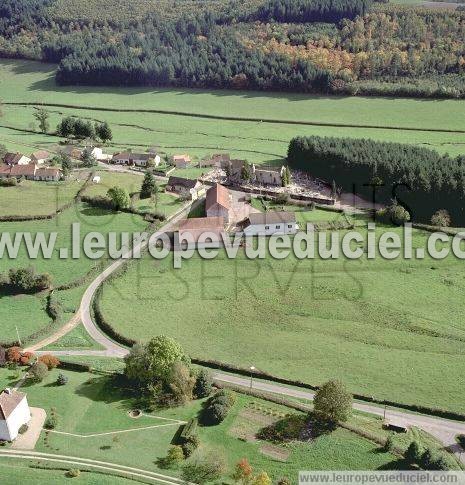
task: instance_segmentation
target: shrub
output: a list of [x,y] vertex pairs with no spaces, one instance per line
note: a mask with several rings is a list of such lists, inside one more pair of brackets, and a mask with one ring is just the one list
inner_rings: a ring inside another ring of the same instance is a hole
[[60,365],[60,363],[59,359],[54,356],[50,354],[45,354],[39,357],[39,362],[43,363],[47,366],[48,370],[52,370]]
[[29,371],[30,375],[35,381],[40,382],[44,380],[48,373],[48,370],[47,365],[42,362],[35,362],[31,367]]
[[195,386],[194,391],[195,396],[200,399],[206,397],[210,395],[212,391],[213,381],[212,376],[210,371],[206,369],[201,369],[198,373]]
[[277,484],[278,485],[291,485],[291,481],[286,477],[282,477],[278,479]]
[[66,475],[70,478],[75,478],[79,477],[81,473],[79,469],[71,469],[67,471]]
[[194,443],[189,441],[182,444],[182,449],[185,457],[187,458],[191,456],[197,448],[198,446]]
[[435,226],[444,227],[449,227],[451,224],[451,218],[449,213],[447,210],[441,209],[434,213],[432,217],[431,218],[431,224]]
[[252,468],[247,459],[248,458],[243,458],[235,465],[235,470],[232,476],[236,482],[248,483],[252,475]]
[[288,194],[284,193],[280,193],[277,197],[276,195],[275,202],[278,204],[288,204],[290,200],[290,198]]
[[18,185],[18,181],[16,177],[7,177],[9,178],[1,179],[0,182],[0,186],[5,187],[9,187],[16,186]]
[[58,419],[56,414],[53,413],[48,416],[46,421],[44,425],[45,428],[51,430],[51,429],[55,429],[58,423]]
[[347,421],[352,411],[352,396],[347,390],[345,386],[341,381],[335,380],[331,380],[326,383],[316,392],[314,400],[314,412],[317,417],[324,421],[335,423],[339,421]]
[[27,432],[28,430],[29,429],[27,424],[23,424],[19,429],[18,432],[19,434],[23,434]]
[[208,424],[218,424],[224,420],[229,412],[231,407],[234,405],[236,398],[236,394],[231,391],[223,389],[214,394],[208,401],[206,406],[204,410],[203,417],[204,422]]
[[387,452],[391,451],[394,447],[394,437],[393,433],[390,433],[386,440],[385,445],[384,443],[383,449],[386,453]]
[[63,374],[59,374],[56,383],[58,384],[56,385],[62,386],[67,384],[69,379],[68,378],[68,377]]
[[260,430],[258,437],[262,439],[281,443],[291,441],[299,438],[302,432],[305,427],[307,418],[303,415],[293,414],[270,425]]
[[0,345],[0,367],[4,367],[6,365],[7,361],[7,354],[6,350],[2,347]]
[[460,434],[456,436],[457,441],[462,448],[465,448],[465,434]]
[[175,445],[170,447],[166,457],[161,460],[161,464],[163,468],[175,468],[179,466],[181,462],[183,462],[184,458],[184,454],[181,446]]

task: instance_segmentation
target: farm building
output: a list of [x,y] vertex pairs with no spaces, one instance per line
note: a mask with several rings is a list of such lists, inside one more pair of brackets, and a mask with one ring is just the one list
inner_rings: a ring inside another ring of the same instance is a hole
[[190,197],[194,200],[204,193],[203,185],[198,181],[194,179],[187,179],[179,177],[174,176],[170,176],[167,184],[165,190],[168,192],[173,192],[183,197]]
[[211,167],[224,168],[228,166],[230,162],[230,155],[226,153],[227,154],[214,154],[211,158],[200,161],[198,165],[200,168],[205,167]]
[[207,190],[206,197],[206,213],[207,217],[222,217],[225,223],[228,223],[230,219],[230,212],[231,206],[229,190],[225,187],[217,183],[216,185]]
[[255,183],[261,185],[269,185],[282,186],[283,176],[285,169],[284,165],[280,170],[264,169],[258,169],[253,163],[251,173],[251,180]]
[[191,161],[189,155],[185,154],[181,155],[174,155],[173,158],[173,165],[177,168],[187,168]]
[[0,395],[0,440],[9,441],[13,441],[18,435],[20,428],[31,420],[31,415],[26,395],[21,392],[7,388]]
[[30,163],[31,159],[23,154],[18,152],[16,153],[9,152],[5,154],[4,159],[4,163],[10,166],[21,165],[26,165]]
[[160,155],[153,153],[135,153],[127,151],[114,154],[110,162],[116,164],[132,166],[133,165],[141,167],[146,167],[149,160],[153,160],[155,167],[159,165],[161,161]]
[[6,166],[0,167],[0,178],[7,178],[14,177],[18,179],[23,178],[28,180],[43,181],[57,181],[61,179],[62,173],[60,169],[56,168],[39,168],[34,162],[27,165]]
[[43,164],[51,158],[51,154],[48,151],[44,150],[38,150],[40,151],[33,152],[30,156],[30,158],[32,162],[39,165]]
[[250,213],[243,226],[243,231],[245,235],[255,236],[256,235],[269,235],[290,234],[294,234],[297,232],[298,228],[296,221],[295,213],[284,211],[269,211],[264,213]]
[[197,218],[185,219],[180,221],[178,231],[179,238],[177,241],[175,235],[175,249],[195,247],[199,247],[199,243],[209,247],[220,247],[222,239],[221,235],[224,230],[224,221],[223,217],[203,217],[201,218]]

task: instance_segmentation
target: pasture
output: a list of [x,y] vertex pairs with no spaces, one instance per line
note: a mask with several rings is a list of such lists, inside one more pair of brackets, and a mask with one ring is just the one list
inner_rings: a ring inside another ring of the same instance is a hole
[[[285,156],[289,140],[297,135],[347,136],[418,144],[453,154],[463,153],[463,133],[465,126],[462,114],[465,101],[346,97],[254,92],[135,88],[59,87],[54,84],[55,66],[27,61],[1,60],[0,65],[0,86],[4,103],[4,114],[0,129],[0,139],[9,146],[35,145],[42,148],[55,144],[60,139],[54,136],[30,132],[33,119],[34,105],[43,105],[50,113],[52,129],[64,115],[74,115],[93,120],[108,121],[113,129],[114,139],[108,150],[146,148],[150,146],[159,147],[169,154],[186,151],[199,158],[219,150],[230,151],[233,157],[244,158],[257,163],[272,162]],[[225,117],[221,120],[205,118],[210,115]],[[304,122],[312,125],[294,125],[289,122]],[[422,131],[426,129],[451,131]],[[283,120],[271,124],[269,120]]]
[[[271,374],[315,384],[337,377],[346,382],[351,391],[404,403],[412,403],[464,412],[465,407],[457,386],[465,370],[464,329],[461,323],[465,305],[462,297],[465,281],[461,262],[452,257],[442,260],[385,260],[379,257],[374,260],[318,259],[298,260],[292,255],[282,260],[251,260],[241,251],[236,259],[229,259],[222,253],[214,260],[203,260],[198,255],[184,262],[181,269],[175,271],[170,260],[157,261],[146,259],[133,263],[124,275],[104,286],[101,308],[106,318],[118,332],[136,339],[146,340],[155,335],[166,334],[179,340],[193,357],[217,360],[245,367],[252,365]],[[413,247],[426,247],[427,232],[414,231]],[[377,238],[387,228],[377,227]]]

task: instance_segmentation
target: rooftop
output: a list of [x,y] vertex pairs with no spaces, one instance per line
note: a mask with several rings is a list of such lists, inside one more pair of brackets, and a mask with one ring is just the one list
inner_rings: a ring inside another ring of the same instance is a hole
[[210,209],[213,205],[218,204],[227,209],[229,209],[230,205],[229,192],[227,188],[219,184],[214,184],[216,185],[212,187],[207,191],[206,198],[206,210]]
[[194,218],[181,220],[179,224],[179,231],[191,230],[206,229],[204,230],[223,228],[224,226],[224,221],[223,217],[204,217],[200,218]]
[[0,420],[6,420],[26,396],[27,395],[23,393],[15,390],[5,389],[0,395]]
[[262,213],[250,213],[249,218],[250,224],[257,225],[264,224],[287,223],[296,222],[296,217],[294,212],[282,211],[269,211]]

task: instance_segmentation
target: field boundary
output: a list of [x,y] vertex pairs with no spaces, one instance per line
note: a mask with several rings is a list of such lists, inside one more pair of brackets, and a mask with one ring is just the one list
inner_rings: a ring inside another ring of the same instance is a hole
[[113,108],[89,106],[81,106],[69,104],[55,103],[14,102],[13,102],[4,102],[3,105],[8,106],[36,106],[64,108],[81,110],[124,113],[138,113],[159,114],[197,118],[220,120],[227,121],[252,122],[275,124],[282,124],[302,126],[314,126],[344,128],[376,129],[383,130],[447,133],[465,134],[465,130],[457,130],[441,128],[423,128],[396,126],[388,126],[372,124],[362,124],[340,123],[320,122],[312,121],[286,120],[269,118],[239,117],[178,111],[149,109]]

